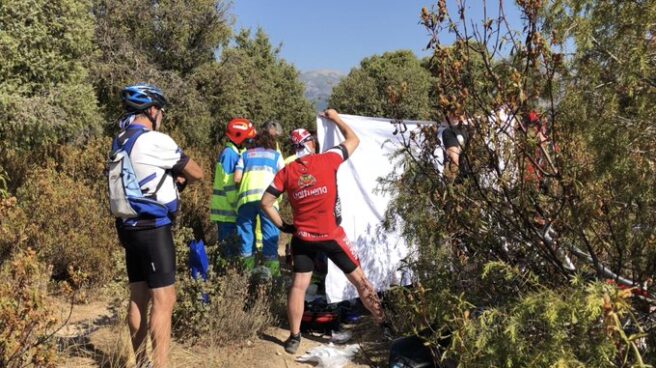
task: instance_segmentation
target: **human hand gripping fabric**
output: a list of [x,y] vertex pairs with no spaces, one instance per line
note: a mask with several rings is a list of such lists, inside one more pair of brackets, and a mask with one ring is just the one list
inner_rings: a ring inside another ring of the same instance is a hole
[[338,113],[335,109],[327,109],[321,114],[320,115],[334,121],[338,118],[339,114]]

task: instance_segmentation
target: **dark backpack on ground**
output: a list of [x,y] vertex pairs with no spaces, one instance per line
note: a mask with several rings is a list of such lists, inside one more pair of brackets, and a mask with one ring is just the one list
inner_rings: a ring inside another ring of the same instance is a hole
[[309,303],[305,303],[304,311],[301,322],[301,331],[306,332],[314,332],[328,334],[332,331],[337,331],[340,327],[340,316],[339,312],[335,306],[327,304],[322,298],[318,298],[314,301]]

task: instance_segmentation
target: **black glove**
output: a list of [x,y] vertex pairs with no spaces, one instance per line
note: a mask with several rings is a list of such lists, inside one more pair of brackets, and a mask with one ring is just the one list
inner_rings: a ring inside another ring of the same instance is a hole
[[280,231],[285,233],[292,234],[296,233],[297,230],[295,226],[292,224],[287,223],[283,221],[283,224],[279,228]]
[[[175,178],[175,183],[178,190],[178,192],[182,192],[186,187],[188,182],[185,177],[180,175]],[[182,180],[178,180],[181,178],[182,178]]]
[[293,266],[293,257],[291,249],[291,242],[287,244],[286,243],[285,252],[285,260],[287,265],[291,267]]

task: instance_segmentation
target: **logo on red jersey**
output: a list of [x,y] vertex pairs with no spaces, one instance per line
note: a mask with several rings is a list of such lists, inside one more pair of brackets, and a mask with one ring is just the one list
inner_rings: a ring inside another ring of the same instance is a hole
[[312,196],[318,196],[323,195],[328,193],[328,191],[327,186],[323,186],[321,187],[309,189],[302,189],[298,191],[292,193],[292,197],[297,200]]
[[316,178],[313,176],[309,174],[303,174],[299,177],[298,184],[299,188],[304,188],[316,184]]

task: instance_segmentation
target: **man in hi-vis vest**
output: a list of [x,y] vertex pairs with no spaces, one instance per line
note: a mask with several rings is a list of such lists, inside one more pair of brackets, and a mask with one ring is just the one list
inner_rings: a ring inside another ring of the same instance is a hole
[[[225,134],[229,140],[226,144],[218,159],[215,170],[213,189],[210,208],[210,220],[218,224],[218,237],[219,243],[229,247],[224,250],[226,255],[231,256],[237,256],[237,231],[236,227],[238,192],[238,188],[234,182],[234,176],[235,168],[242,152],[242,145],[245,140],[255,137],[256,132],[254,126],[249,120],[242,118],[233,118],[227,125]],[[228,242],[232,239],[232,244]]]

